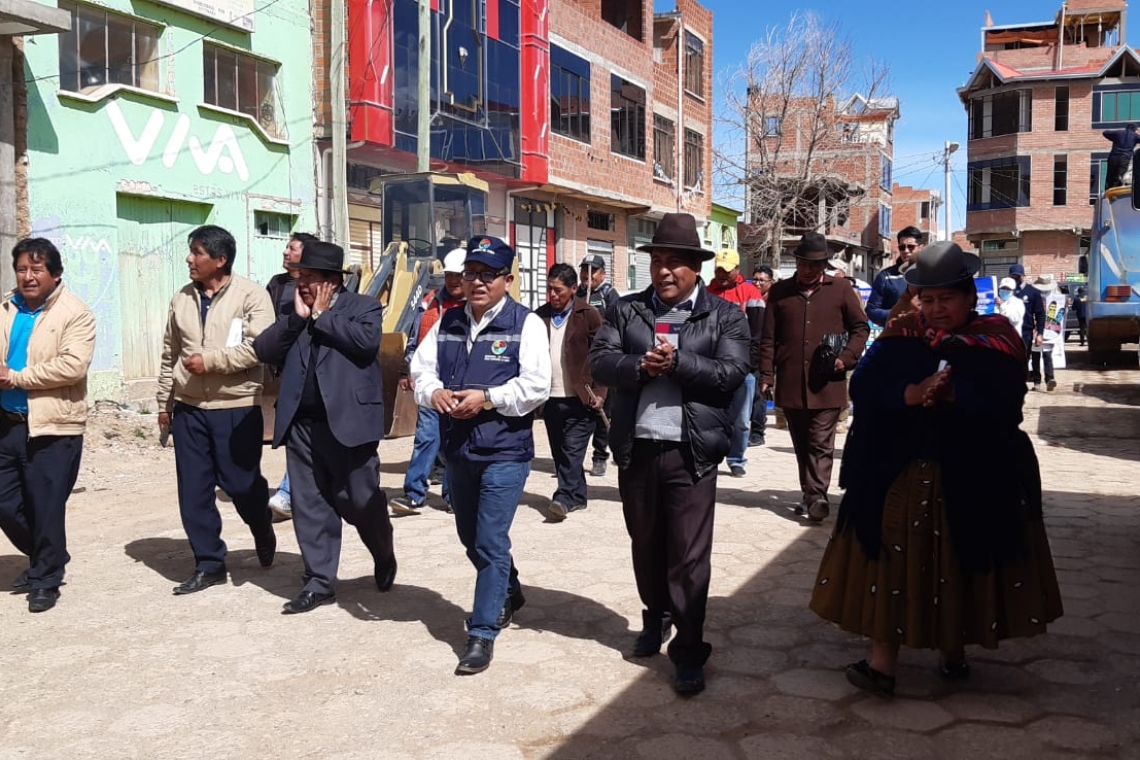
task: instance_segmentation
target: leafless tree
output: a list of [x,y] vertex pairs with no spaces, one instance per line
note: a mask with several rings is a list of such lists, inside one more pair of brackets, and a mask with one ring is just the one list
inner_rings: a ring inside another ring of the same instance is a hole
[[882,63],[857,58],[851,41],[835,23],[825,24],[811,13],[794,13],[785,27],[769,29],[764,37],[753,44],[744,62],[728,70],[718,90],[723,100],[718,112],[718,144],[714,154],[714,170],[719,186],[745,208],[744,229],[740,237],[747,256],[777,266],[785,237],[843,224],[853,204],[867,203],[865,190],[878,176],[854,183],[834,165],[845,143],[874,140],[866,120],[876,104],[895,102],[884,98],[890,72]]

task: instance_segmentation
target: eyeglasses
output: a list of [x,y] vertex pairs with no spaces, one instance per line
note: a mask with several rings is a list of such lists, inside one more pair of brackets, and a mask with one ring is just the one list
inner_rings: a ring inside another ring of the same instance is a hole
[[898,248],[900,252],[902,251],[913,252],[918,249],[918,244],[899,244]]
[[474,282],[478,280],[485,284],[492,284],[497,278],[507,275],[507,270],[498,271],[486,270],[481,271],[465,270],[462,273],[463,280],[469,282]]

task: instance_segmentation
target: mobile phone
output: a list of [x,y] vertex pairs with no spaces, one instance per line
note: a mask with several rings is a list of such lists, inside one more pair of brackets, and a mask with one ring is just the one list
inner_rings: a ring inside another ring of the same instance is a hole
[[944,370],[949,366],[947,360],[944,359],[939,362],[938,369],[939,373]]

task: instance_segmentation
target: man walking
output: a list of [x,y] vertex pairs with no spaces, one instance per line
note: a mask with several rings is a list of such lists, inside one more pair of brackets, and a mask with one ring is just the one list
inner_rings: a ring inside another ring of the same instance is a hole
[[678,633],[667,649],[675,668],[675,691],[692,696],[705,688],[703,667],[712,650],[702,637],[711,573],[710,562],[718,465],[729,451],[734,431],[731,409],[734,394],[750,369],[748,324],[739,307],[711,296],[698,280],[701,263],[715,255],[703,249],[693,216],[682,213],[665,213],[650,243],[638,249],[651,253],[651,288],[621,300],[610,310],[590,352],[594,379],[613,388],[612,439],[625,521],[631,540],[634,572],[641,602],[643,627],[631,654],[640,658],[657,654],[675,624]]
[[277,544],[268,507],[268,485],[260,470],[263,426],[260,398],[264,374],[253,348],[253,339],[273,322],[273,307],[266,289],[231,272],[237,247],[233,236],[223,228],[207,224],[192,231],[188,237],[190,252],[186,258],[191,282],[175,294],[171,300],[162,354],[157,398],[160,432],[173,434],[180,515],[195,558],[195,571],[173,590],[178,595],[194,593],[227,581],[226,544],[221,538],[222,520],[216,503],[215,488],[220,486],[229,496],[253,535],[257,557],[263,568],[272,565]]
[[0,308],[0,427],[0,527],[14,547],[29,558],[29,566],[12,585],[13,591],[28,591],[28,612],[44,612],[56,606],[69,557],[66,544],[65,515],[67,501],[78,477],[87,415],[87,373],[95,350],[96,326],[91,310],[62,284],[63,267],[59,251],[48,239],[27,237],[11,250],[17,290]]
[[[765,444],[768,404],[769,399],[757,390],[753,395],[751,426],[748,447],[762,446]],[[775,280],[773,270],[765,265],[757,265],[754,270],[753,281],[766,305],[768,292]]]
[[1124,185],[1123,179],[1129,168],[1136,147],[1140,142],[1140,138],[1137,134],[1137,126],[1129,122],[1124,129],[1112,130],[1106,130],[1102,132],[1103,137],[1112,142],[1112,147],[1108,159],[1107,174],[1105,190]]
[[897,233],[897,243],[899,254],[895,264],[881,271],[873,280],[871,293],[868,299],[866,312],[871,322],[879,326],[884,326],[892,309],[908,288],[903,275],[917,256],[918,251],[922,249],[922,231],[913,226],[907,226]]
[[[439,455],[440,445],[439,415],[433,408],[421,406],[417,410],[417,419],[413,448],[403,485],[404,495],[390,500],[391,511],[396,515],[418,515],[425,503],[433,468]],[[465,303],[462,275],[466,253],[461,247],[450,251],[443,260],[444,288],[428,293],[421,303],[417,320],[413,326],[413,338],[409,343],[405,352],[405,362],[409,365],[416,349],[444,313],[454,308],[461,308]],[[445,476],[443,482],[443,501],[451,512],[449,487]],[[402,390],[414,390],[414,385],[409,375],[399,380]]]
[[382,306],[377,300],[344,290],[344,251],[339,245],[309,241],[295,267],[299,270],[293,304],[253,343],[258,356],[263,362],[282,367],[282,384],[275,419],[273,446],[286,445],[287,469],[295,498],[293,524],[304,565],[303,588],[297,596],[284,604],[284,614],[302,613],[334,601],[344,521],[355,527],[374,560],[374,579],[379,591],[386,592],[392,587],[397,569],[386,497],[379,487],[378,443],[384,427],[382,373],[377,359],[382,333]]
[[[606,278],[605,259],[599,254],[589,254],[580,263],[578,297],[583,299],[598,310],[600,316],[604,318],[609,307],[619,299],[619,295]],[[609,430],[605,420],[612,415],[612,402],[607,400],[602,409],[604,414],[596,415],[594,425],[592,466],[589,474],[594,477],[602,477],[606,474],[609,455],[609,447],[608,442]]]
[[751,432],[756,379],[755,372],[763,326],[765,303],[759,289],[745,281],[739,270],[739,255],[735,250],[725,249],[716,254],[715,275],[709,286],[710,293],[738,306],[746,316],[751,336],[750,359],[750,370],[734,396],[732,410],[734,429],[732,443],[727,459],[732,477],[744,477],[746,461],[745,455]]
[[581,298],[575,297],[577,278],[573,268],[566,264],[555,264],[549,271],[547,279],[548,302],[536,311],[546,326],[549,340],[551,369],[550,397],[543,407],[543,416],[556,472],[558,484],[548,510],[552,520],[561,521],[571,512],[587,508],[587,487],[583,467],[587,446],[607,393],[604,387],[594,388],[589,362],[589,350],[602,321],[597,309]]
[[441,437],[457,532],[477,573],[472,613],[466,622],[467,644],[454,673],[465,676],[486,670],[492,661],[494,641],[525,601],[511,555],[509,531],[534,457],[533,412],[548,398],[551,379],[549,347],[544,324],[535,314],[506,295],[512,281],[513,249],[500,239],[488,236],[469,240],[463,274],[466,306],[446,311],[414,354],[410,365],[417,404],[434,408],[441,416]]
[[[870,329],[858,295],[849,279],[825,276],[824,271],[829,254],[826,238],[817,233],[807,233],[795,249],[796,275],[774,285],[769,294],[759,358],[761,393],[775,386],[775,404],[783,410],[796,454],[803,500],[796,513],[806,511],[810,521],[821,522],[829,513],[828,493],[831,477],[835,433],[842,409],[847,405],[845,373],[854,368],[865,346]],[[847,342],[838,352],[829,351],[827,343]]]
[[[319,239],[309,233],[295,232],[291,236],[283,252],[282,264],[285,271],[274,276],[266,286],[274,307],[276,318],[280,316],[287,308],[292,308],[296,286],[296,277],[299,271],[295,266],[300,259],[304,244],[311,242],[315,242]],[[291,520],[291,500],[288,473],[286,472],[269,501],[269,506],[275,521]],[[267,381],[275,387],[279,385],[280,367],[268,367],[271,378]]]
[[[1021,335],[1025,344],[1027,368],[1031,365],[1035,348],[1040,349],[1043,345],[1046,318],[1044,298],[1039,290],[1025,281],[1025,268],[1020,264],[1014,264],[1009,267],[1009,275],[1015,282],[1017,287],[1014,291],[1014,296],[1022,300],[1025,306]],[[1042,381],[1039,362],[1031,375],[1033,390],[1039,390]]]

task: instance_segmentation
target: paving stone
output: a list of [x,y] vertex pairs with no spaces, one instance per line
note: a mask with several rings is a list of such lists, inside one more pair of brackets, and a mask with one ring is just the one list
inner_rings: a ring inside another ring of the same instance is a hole
[[757,701],[752,709],[753,724],[765,728],[776,726],[798,732],[811,734],[828,727],[844,723],[846,719],[841,711],[830,702],[818,699],[781,695],[773,695]]
[[937,757],[944,748],[939,747],[930,737],[908,731],[887,729],[877,727],[873,730],[866,730],[843,734],[842,739],[835,743],[845,749],[848,757],[860,760],[895,760],[929,758]]
[[1105,626],[1098,621],[1067,614],[1049,624],[1049,631],[1055,634],[1088,638],[1095,638],[1105,631]]
[[947,759],[958,760],[978,760],[982,758],[1001,758],[1005,760],[1039,760],[1043,754],[1044,744],[1038,737],[1019,728],[971,723],[959,723],[935,733],[933,740]]
[[920,732],[929,732],[952,723],[955,717],[937,704],[932,702],[907,699],[884,700],[876,697],[867,697],[851,706],[852,713],[866,721],[875,725]]
[[1041,712],[1028,702],[1011,696],[982,693],[971,691],[953,694],[939,699],[938,704],[958,719],[969,721],[1011,724],[1022,724]]
[[1049,718],[1040,720],[1028,726],[1027,731],[1046,742],[1064,749],[1084,751],[1102,751],[1110,749],[1117,743],[1110,728],[1102,724],[1063,716],[1054,716]]
[[1097,622],[1103,625],[1110,630],[1135,634],[1140,634],[1140,617],[1136,614],[1129,615],[1124,613],[1107,613],[1096,618]]
[[1104,675],[1095,663],[1054,660],[1040,660],[1026,666],[1026,670],[1049,682],[1061,684],[1076,685],[1086,685],[1100,682],[1104,679]]
[[771,734],[769,735],[751,736],[738,742],[740,749],[747,760],[770,760],[775,757],[784,760],[814,760],[832,758],[837,760],[845,755],[838,747],[832,746],[824,739],[786,734]]
[[837,700],[858,692],[856,688],[848,683],[841,669],[829,670],[807,669],[798,668],[779,673],[770,679],[781,692],[792,695],[827,700]]
[[637,752],[638,757],[656,760],[733,760],[734,754],[731,745],[717,741],[706,736],[679,734],[674,733],[644,740],[638,743]]

